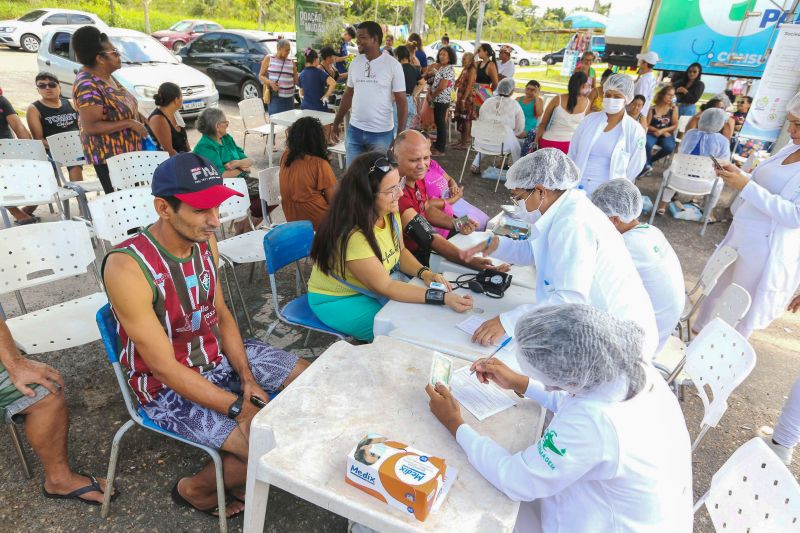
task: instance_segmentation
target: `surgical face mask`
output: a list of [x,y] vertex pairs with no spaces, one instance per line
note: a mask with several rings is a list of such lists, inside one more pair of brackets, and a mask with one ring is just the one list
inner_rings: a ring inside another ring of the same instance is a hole
[[378,458],[382,457],[386,454],[387,446],[383,443],[377,443],[372,445],[370,449],[370,453]]
[[537,208],[532,211],[528,211],[527,206],[527,201],[529,197],[538,191],[534,190],[523,200],[512,199],[515,205],[515,218],[526,221],[533,224],[541,218],[542,212],[539,210],[544,200],[544,196],[540,191],[541,199]]
[[625,106],[625,100],[622,98],[603,98],[603,110],[608,114],[616,114],[623,110]]

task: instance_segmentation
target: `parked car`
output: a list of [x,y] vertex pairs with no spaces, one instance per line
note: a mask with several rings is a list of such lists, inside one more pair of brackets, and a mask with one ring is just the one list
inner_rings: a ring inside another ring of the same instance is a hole
[[[137,31],[118,28],[106,28],[106,32],[111,42],[121,53],[122,67],[113,74],[115,79],[136,97],[140,112],[146,117],[155,109],[154,96],[162,83],[169,81],[176,83],[181,87],[184,99],[181,115],[190,118],[198,114],[207,107],[218,106],[219,94],[213,82],[209,77],[186,65],[153,38]],[[74,80],[81,67],[76,58],[71,46],[71,37],[77,27],[54,27],[45,34],[37,59],[39,69],[52,72],[59,78],[64,94],[71,95]]]
[[0,21],[0,44],[16,49],[22,48],[24,51],[34,53],[38,51],[44,35],[51,26],[79,25],[77,26],[96,25],[104,30],[109,27],[96,15],[88,12],[62,9],[39,9],[27,13],[16,20],[8,20]]
[[511,49],[512,51],[511,58],[513,63],[523,67],[525,66],[540,65],[543,61],[536,55],[527,51],[515,44],[508,43],[501,45]]
[[549,54],[544,55],[542,59],[545,63],[549,65],[553,65],[557,63],[563,62],[565,53],[565,47],[560,50]]
[[296,32],[266,32],[268,36],[262,41],[266,43],[271,50],[275,50],[277,47],[277,41],[281,39],[286,39],[290,41],[291,51],[290,53],[291,57],[296,57],[297,52],[296,45]]
[[[450,43],[451,48],[455,51],[457,58],[457,65],[461,65],[464,52],[473,51],[473,46],[465,42],[451,40]],[[433,63],[437,61],[438,57],[438,53],[442,46],[441,41],[437,41],[423,48],[424,53],[425,53],[429,63]]]
[[210,32],[198,38],[180,50],[179,55],[185,65],[191,66],[207,75],[213,80],[220,93],[244,99],[261,97],[262,85],[258,78],[261,63],[264,57],[274,52],[269,43],[275,41],[275,37],[268,32],[248,30],[225,30]]
[[176,52],[184,46],[199,36],[210,31],[223,30],[221,25],[211,21],[201,20],[183,20],[176,23],[166,30],[160,30],[150,34],[168,48]]

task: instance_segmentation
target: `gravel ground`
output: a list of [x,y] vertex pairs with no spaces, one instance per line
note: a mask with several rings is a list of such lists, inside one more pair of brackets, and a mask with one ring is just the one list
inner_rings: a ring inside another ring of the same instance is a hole
[[[199,451],[135,427],[125,437],[118,467],[119,498],[113,503],[109,519],[100,518],[99,509],[74,502],[59,502],[41,497],[42,468],[33,458],[34,479],[28,480],[22,475],[8,437],[0,449],[0,531],[215,531],[216,519],[176,507],[168,496],[175,479],[195,472],[205,459]],[[707,489],[712,475],[736,449],[750,438],[753,427],[773,424],[797,374],[798,358],[794,338],[800,327],[799,317],[786,314],[765,330],[757,332],[750,339],[760,358],[754,372],[730,397],[728,410],[717,428],[712,429],[693,458],[695,500]],[[39,358],[58,369],[65,378],[71,418],[70,455],[74,469],[105,476],[111,440],[116,429],[128,419],[115,380],[99,341],[69,352],[54,352]],[[730,214],[723,206],[716,213],[721,222],[710,225],[704,237],[700,237],[698,224],[661,217],[655,223],[664,231],[681,259],[688,287],[694,284],[708,256],[727,231]],[[347,531],[344,519],[274,488],[270,494],[266,531]],[[3,67],[2,91],[18,109],[23,109],[36,98],[33,80],[36,70],[35,55],[0,50],[0,63]],[[248,285],[249,266],[237,267],[257,330],[260,335],[273,319],[269,287],[262,272]],[[312,334],[307,348],[303,348],[303,332],[279,326],[270,342],[310,359],[319,354],[333,341],[330,337]],[[464,180],[466,198],[489,213],[496,213],[508,194],[503,190],[493,193],[494,183],[467,174]],[[56,300],[65,300],[93,291],[91,276],[84,276],[59,284]],[[702,416],[702,403],[689,390],[682,405],[690,433],[696,436]],[[52,288],[27,290],[24,296],[30,310],[53,303]],[[221,106],[229,116],[233,137],[241,139],[242,131],[235,101],[223,99]],[[455,177],[460,171],[465,152],[452,150],[438,161]],[[660,169],[638,182],[645,194],[654,196],[661,178]],[[5,294],[0,300],[10,317],[20,312],[13,295]],[[704,532],[714,531],[704,511],[698,513],[694,530]],[[267,165],[259,146],[250,145],[259,169]],[[292,277],[283,275],[281,292],[292,290]],[[241,518],[228,521],[232,531],[241,530]],[[719,204],[726,207],[731,198],[728,190]],[[800,467],[796,461],[791,470],[797,477]],[[192,130],[189,141],[196,142],[199,136]],[[45,220],[56,219],[47,213]]]

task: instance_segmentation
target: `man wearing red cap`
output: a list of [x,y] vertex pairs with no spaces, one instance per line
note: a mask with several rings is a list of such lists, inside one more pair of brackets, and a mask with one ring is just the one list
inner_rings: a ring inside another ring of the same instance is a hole
[[225,510],[218,510],[214,466],[210,463],[194,476],[179,479],[173,487],[172,496],[176,503],[210,513],[223,512],[230,517],[243,511],[242,488],[246,480],[249,426],[258,409],[252,399],[269,401],[265,390],[275,391],[290,384],[309,364],[305,361],[254,339],[243,341],[234,318],[224,302],[222,290],[217,284],[218,253],[214,233],[220,227],[218,206],[232,196],[241,194],[225,186],[217,168],[204,158],[192,153],[183,153],[168,159],[156,169],[152,182],[154,204],[159,220],[140,233],[119,245],[107,255],[103,267],[103,276],[113,311],[119,323],[121,362],[128,370],[128,383],[147,415],[159,426],[191,440],[224,451],[224,483],[232,497]]

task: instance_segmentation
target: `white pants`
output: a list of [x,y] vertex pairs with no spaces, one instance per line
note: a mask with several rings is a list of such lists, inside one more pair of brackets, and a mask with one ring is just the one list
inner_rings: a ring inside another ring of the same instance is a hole
[[782,410],[774,429],[773,440],[780,445],[790,448],[794,446],[800,442],[800,377],[795,382],[791,390]]
[[[737,224],[734,220],[734,224],[730,229],[727,245],[735,249],[739,254],[736,262],[727,269],[720,277],[716,285],[707,298],[703,301],[696,319],[692,325],[692,330],[699,331],[709,322],[714,307],[722,294],[731,283],[735,283],[748,291],[751,297],[755,294],[762,276],[765,272],[770,251],[768,229],[759,230],[747,227],[747,221]],[[752,306],[736,328],[746,339],[753,333],[753,315],[754,309]]]

